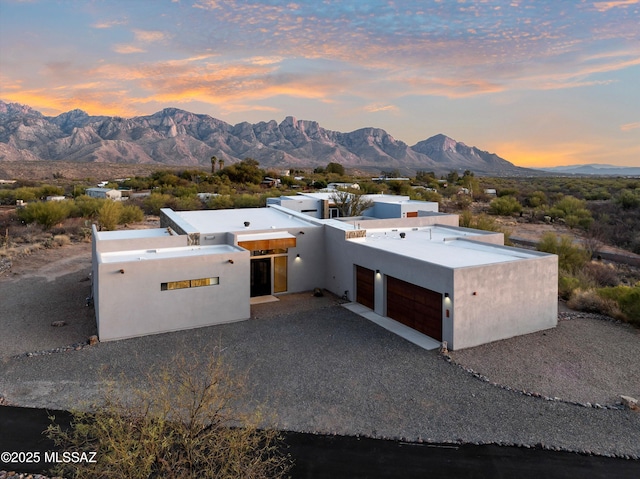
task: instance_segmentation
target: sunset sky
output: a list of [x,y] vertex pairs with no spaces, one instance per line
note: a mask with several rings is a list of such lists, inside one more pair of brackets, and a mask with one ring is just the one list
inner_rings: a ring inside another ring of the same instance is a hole
[[346,132],[369,126],[383,128],[395,138],[411,145],[439,133],[492,152],[520,166],[543,166],[594,163],[640,166],[640,0],[589,1],[549,0],[369,0],[365,1],[109,0],[78,1],[0,0],[0,100],[26,104],[48,116],[79,108],[92,115],[140,116],[172,106],[232,123],[283,120],[285,116],[317,121],[326,129]]

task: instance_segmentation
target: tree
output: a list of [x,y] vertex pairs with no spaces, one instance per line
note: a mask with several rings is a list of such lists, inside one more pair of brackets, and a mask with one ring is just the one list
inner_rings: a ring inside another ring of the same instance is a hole
[[373,201],[367,198],[359,190],[344,189],[334,191],[330,197],[339,211],[341,217],[347,217],[360,216],[366,210],[373,206]]
[[211,173],[214,174],[215,174],[215,167],[217,160],[216,156],[212,156],[211,159]]
[[345,171],[344,167],[340,164],[335,162],[330,162],[324,171],[327,173],[333,173],[337,174],[344,177]]
[[416,178],[415,178],[417,182],[426,183],[430,183],[434,180],[436,179],[435,173],[433,171],[427,172],[423,170],[418,170],[416,174]]
[[246,158],[238,163],[234,164],[219,171],[219,174],[226,175],[232,182],[248,184],[260,184],[263,179],[265,172],[259,168],[259,162],[250,158]]
[[103,405],[94,414],[75,412],[70,430],[66,430],[53,423],[47,430],[48,437],[64,450],[79,453],[96,450],[95,462],[59,463],[54,472],[66,477],[147,479],[151,477],[174,478],[233,478],[242,477],[260,479],[285,477],[290,467],[290,459],[279,451],[280,435],[274,428],[265,427],[266,418],[261,407],[253,408],[251,413],[237,413],[234,406],[245,395],[246,383],[242,376],[233,374],[216,351],[206,362],[195,355],[187,360],[181,357],[172,359],[171,366],[152,372],[147,379],[148,385],[144,388],[135,383],[126,386],[132,397],[126,400],[115,391],[108,391]]
[[104,201],[98,212],[98,221],[102,229],[107,230],[114,230],[119,223],[123,207],[121,202],[117,201],[108,200]]

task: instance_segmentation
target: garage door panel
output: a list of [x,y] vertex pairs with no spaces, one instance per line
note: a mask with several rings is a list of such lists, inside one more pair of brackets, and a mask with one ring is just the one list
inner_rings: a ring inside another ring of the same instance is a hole
[[437,340],[442,341],[442,298],[441,294],[393,277],[387,277],[387,316]]
[[371,309],[374,309],[375,287],[375,279],[373,270],[356,265],[356,302],[357,302]]

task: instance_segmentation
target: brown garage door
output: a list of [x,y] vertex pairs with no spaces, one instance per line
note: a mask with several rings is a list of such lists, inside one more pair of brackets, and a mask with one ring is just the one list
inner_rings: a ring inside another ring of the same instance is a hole
[[357,302],[371,309],[374,309],[374,284],[375,282],[374,271],[360,266],[356,266],[356,302]]
[[437,340],[442,341],[442,298],[441,294],[392,277],[387,277],[387,316]]

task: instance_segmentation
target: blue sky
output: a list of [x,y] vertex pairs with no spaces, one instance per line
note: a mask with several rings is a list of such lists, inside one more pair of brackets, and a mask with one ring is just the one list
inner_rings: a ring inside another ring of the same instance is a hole
[[138,116],[173,107],[210,115],[230,123],[281,120],[286,116],[318,121],[326,129],[349,131],[368,126],[380,127],[410,145],[438,133],[497,154],[523,167],[591,163],[640,166],[640,0],[596,1],[532,0],[308,1],[164,0],[90,1],[0,0],[0,100],[26,104],[50,116],[79,107],[93,115]]

